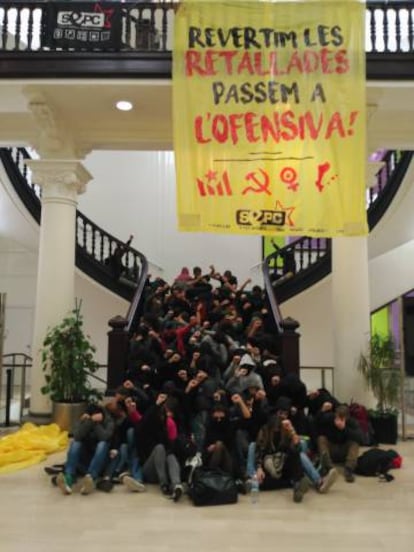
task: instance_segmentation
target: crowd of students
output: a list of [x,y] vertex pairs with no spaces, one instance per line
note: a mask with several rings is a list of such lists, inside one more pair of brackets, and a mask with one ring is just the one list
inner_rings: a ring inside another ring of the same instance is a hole
[[241,492],[247,492],[254,477],[265,490],[292,486],[294,502],[301,502],[310,484],[320,493],[326,493],[339,475],[332,462],[345,462],[344,474],[346,482],[353,482],[361,435],[356,421],[349,416],[348,408],[340,403],[325,389],[309,392],[297,375],[285,372],[280,362],[278,338],[263,289],[255,285],[247,292],[248,280],[241,286],[229,269],[220,275],[212,265],[207,275],[197,266],[191,272],[184,267],[171,286],[159,278],[148,282],[143,315],[131,340],[127,372],[123,384],[110,399],[99,405],[91,405],[75,429],[63,472],[57,478],[57,484],[64,494],[72,494],[77,478],[80,492],[87,495],[96,488],[109,492],[117,481],[130,491],[143,492],[147,483],[157,483],[162,493],[177,503],[186,489],[185,483],[190,469],[200,465],[232,474]]

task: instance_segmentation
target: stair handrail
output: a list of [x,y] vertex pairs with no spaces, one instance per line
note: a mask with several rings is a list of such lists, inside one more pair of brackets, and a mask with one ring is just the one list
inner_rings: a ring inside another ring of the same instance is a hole
[[[118,245],[123,245],[123,242],[99,226],[77,209],[76,214],[76,265],[83,271],[109,289],[136,305],[139,300],[137,292],[142,293],[148,273],[148,261],[145,255],[134,248],[130,246],[125,253],[123,264],[125,268],[125,280],[118,281],[113,274],[108,260]],[[31,172],[25,161],[31,157],[29,153],[25,148],[17,147],[0,148],[0,157],[10,181],[19,197],[36,221],[40,224],[41,208],[41,188],[32,183]],[[132,314],[130,305],[127,314],[128,321]]]
[[[263,264],[269,267],[268,273],[272,286],[273,291],[276,295],[279,302],[283,302],[295,295],[298,287],[303,291],[331,272],[331,238],[313,238],[305,236],[295,240],[265,257]],[[374,228],[388,208],[399,189],[414,155],[413,151],[388,150],[382,158],[383,165],[376,174],[376,183],[367,190],[367,212],[368,224],[370,231]],[[283,257],[288,252],[293,252],[296,263],[296,274],[291,278],[284,278],[283,271]]]

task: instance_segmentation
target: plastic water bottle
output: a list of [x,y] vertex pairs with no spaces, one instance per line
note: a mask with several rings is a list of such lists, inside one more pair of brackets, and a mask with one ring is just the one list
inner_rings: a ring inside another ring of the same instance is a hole
[[254,474],[251,481],[251,489],[250,493],[251,503],[256,505],[259,501],[259,481],[257,475],[258,474]]

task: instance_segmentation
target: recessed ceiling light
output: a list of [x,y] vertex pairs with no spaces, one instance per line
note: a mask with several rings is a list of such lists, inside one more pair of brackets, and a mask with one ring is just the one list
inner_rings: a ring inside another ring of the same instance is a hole
[[119,101],[116,103],[116,107],[118,110],[125,111],[129,111],[133,109],[133,105],[131,102],[127,101]]

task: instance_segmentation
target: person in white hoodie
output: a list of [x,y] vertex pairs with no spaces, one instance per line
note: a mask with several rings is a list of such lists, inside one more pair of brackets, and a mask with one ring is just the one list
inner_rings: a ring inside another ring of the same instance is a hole
[[241,394],[246,390],[250,388],[262,389],[264,388],[262,379],[260,375],[255,372],[256,365],[251,356],[247,353],[241,357],[239,366],[235,371],[233,376],[227,382],[225,388],[231,394]]

